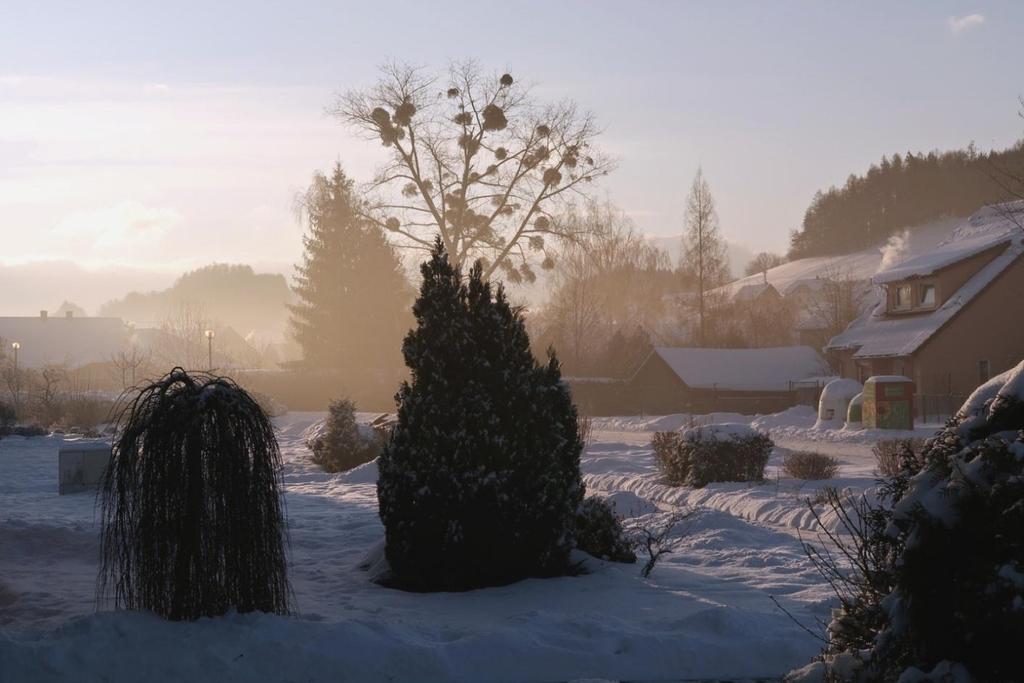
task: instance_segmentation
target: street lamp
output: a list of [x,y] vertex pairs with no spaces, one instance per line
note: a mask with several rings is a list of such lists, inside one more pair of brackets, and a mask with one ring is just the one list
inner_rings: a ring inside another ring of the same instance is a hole
[[214,330],[208,329],[204,332],[208,342],[208,371],[212,372],[213,368],[212,363],[212,345],[215,334]]

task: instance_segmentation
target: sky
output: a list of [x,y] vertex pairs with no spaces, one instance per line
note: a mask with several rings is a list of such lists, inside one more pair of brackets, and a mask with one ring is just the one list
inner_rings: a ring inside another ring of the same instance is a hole
[[356,180],[368,180],[385,158],[384,147],[355,137],[324,112],[339,91],[373,84],[380,64],[394,59],[443,71],[451,60],[476,58],[485,68],[531,82],[540,100],[572,99],[599,118],[604,148],[618,159],[618,169],[597,189],[628,212],[643,231],[659,237],[681,233],[685,194],[700,165],[716,198],[725,238],[753,249],[783,250],[814,193],[865,169],[886,153],[961,147],[1004,148],[1023,136],[1019,43],[1024,27],[1024,3],[1016,2],[530,2],[236,2],[39,2],[0,2],[0,265],[66,259],[88,268],[119,266],[170,273],[214,261],[245,262],[266,270],[285,270],[301,256],[303,229],[293,213],[294,198],[315,172],[339,161]]

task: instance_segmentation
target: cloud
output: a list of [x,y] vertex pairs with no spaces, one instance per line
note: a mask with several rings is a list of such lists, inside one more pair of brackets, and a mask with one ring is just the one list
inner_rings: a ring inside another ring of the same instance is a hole
[[972,28],[979,26],[985,22],[985,16],[980,14],[971,14],[959,17],[951,16],[947,19],[947,25],[954,36]]
[[73,248],[82,256],[102,258],[143,253],[152,254],[165,238],[181,221],[181,215],[172,209],[147,207],[137,201],[125,201],[113,206],[96,210],[78,211],[68,214],[53,228],[52,235],[65,246]]

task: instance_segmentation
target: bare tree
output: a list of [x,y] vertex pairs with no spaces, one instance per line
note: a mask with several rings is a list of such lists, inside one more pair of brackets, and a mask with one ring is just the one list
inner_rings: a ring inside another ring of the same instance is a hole
[[147,367],[151,358],[151,353],[147,350],[141,348],[136,344],[132,343],[120,351],[112,355],[110,360],[115,380],[120,378],[122,389],[126,389],[135,385],[140,371]]
[[844,331],[863,312],[870,285],[865,281],[854,278],[845,268],[829,264],[823,271],[818,280],[819,285],[816,291],[810,293],[800,301],[805,321],[821,331],[820,344],[824,345],[833,337]]
[[551,275],[549,299],[536,318],[543,338],[554,343],[571,371],[590,370],[596,358],[615,330],[652,329],[654,325],[664,319],[667,306],[664,295],[673,282],[668,256],[645,239],[623,212],[607,202],[588,201],[581,207],[574,207],[556,220],[564,230],[580,235],[580,239],[565,242],[558,254],[558,262]]
[[485,278],[500,268],[509,282],[534,281],[533,262],[550,267],[553,258],[545,237],[572,239],[552,218],[561,201],[583,192],[589,182],[608,173],[615,164],[593,146],[599,132],[593,116],[579,112],[574,103],[542,104],[508,74],[487,78],[477,63],[452,63],[445,77],[431,75],[418,68],[396,64],[385,65],[376,87],[342,93],[330,112],[353,129],[382,142],[391,157],[370,186],[366,217],[390,231],[405,246],[429,250],[433,234],[439,233],[450,256],[457,263],[476,257],[485,259]]
[[684,245],[682,268],[691,272],[697,287],[697,300],[699,313],[698,344],[705,345],[707,338],[707,293],[726,282],[728,276],[725,248],[720,235],[718,217],[713,196],[703,174],[699,167],[686,202]]
[[744,273],[748,276],[761,274],[765,283],[767,283],[767,271],[771,269],[786,263],[786,258],[781,255],[768,252],[759,252],[747,265]]
[[205,369],[209,362],[206,344],[205,330],[211,329],[211,323],[200,304],[192,302],[178,302],[168,309],[160,325],[160,335],[152,352],[158,361],[170,367],[179,366],[188,370]]

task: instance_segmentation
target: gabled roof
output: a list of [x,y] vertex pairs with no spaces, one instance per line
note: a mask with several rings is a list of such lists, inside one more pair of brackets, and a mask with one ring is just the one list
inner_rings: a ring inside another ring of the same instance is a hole
[[1024,222],[1024,201],[1020,201],[984,207],[969,218],[967,222],[958,228],[945,240],[930,251],[917,255],[880,272],[872,278],[875,283],[883,284],[915,277],[926,276],[1007,242],[1021,232],[1019,224]]
[[716,389],[743,391],[784,391],[790,389],[790,383],[825,374],[825,366],[820,356],[813,348],[806,346],[742,349],[655,347],[651,356],[658,356],[689,388]]
[[756,300],[763,295],[773,292],[777,295],[779,294],[771,284],[762,282],[762,283],[744,285],[735,290],[732,298],[734,302],[747,302]]
[[19,343],[18,357],[19,365],[26,367],[38,367],[52,363],[58,364],[65,363],[75,368],[91,363],[107,361],[123,347],[127,338],[127,329],[120,318],[98,317],[0,317],[0,337],[5,343],[4,353],[11,354],[10,345],[14,342]]
[[931,312],[914,315],[887,316],[885,297],[880,295],[878,304],[851,324],[845,331],[830,340],[827,349],[855,349],[854,358],[907,356],[915,352],[948,321],[971,302],[997,277],[1024,254],[1024,233],[1018,223],[1024,223],[1024,201],[981,209],[934,250],[936,254],[924,254],[884,273],[899,273],[889,280],[876,277],[876,281],[888,282],[930,273],[991,248],[1003,246],[1003,250],[975,274],[937,309]]

